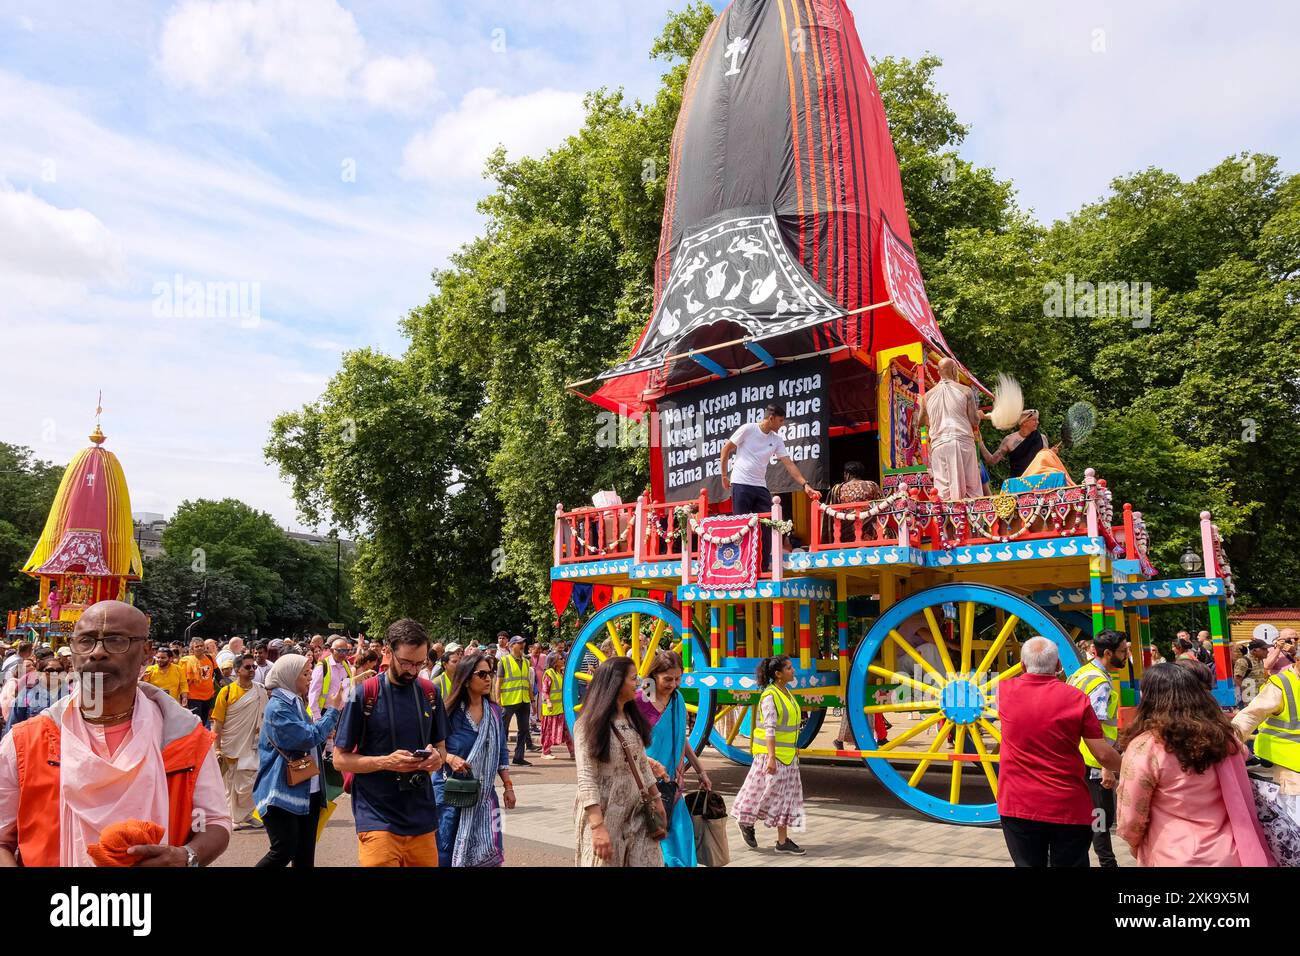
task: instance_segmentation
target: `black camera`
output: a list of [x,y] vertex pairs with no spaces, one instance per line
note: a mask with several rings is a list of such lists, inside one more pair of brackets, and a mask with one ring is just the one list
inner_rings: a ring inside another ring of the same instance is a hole
[[430,774],[425,771],[417,771],[409,773],[397,773],[398,791],[424,791],[430,784]]

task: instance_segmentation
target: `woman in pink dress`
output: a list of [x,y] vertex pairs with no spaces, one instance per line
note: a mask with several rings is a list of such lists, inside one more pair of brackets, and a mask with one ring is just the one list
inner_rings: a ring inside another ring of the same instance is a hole
[[1117,793],[1117,830],[1142,866],[1274,866],[1256,815],[1251,786],[1246,774],[1243,749],[1221,709],[1192,669],[1172,663],[1151,665],[1140,682],[1141,702],[1135,721],[1121,736],[1123,758]]

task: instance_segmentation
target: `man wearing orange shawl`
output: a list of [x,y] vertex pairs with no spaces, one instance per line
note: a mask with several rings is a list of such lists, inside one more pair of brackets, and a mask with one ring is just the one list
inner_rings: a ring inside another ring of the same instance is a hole
[[118,601],[103,601],[88,607],[75,626],[71,642],[77,683],[72,693],[38,716],[16,727],[0,746],[0,866],[94,866],[90,847],[134,834],[141,841],[126,850],[141,866],[197,866],[210,864],[228,845],[231,825],[221,777],[212,748],[212,736],[193,715],[162,690],[138,681],[149,647],[147,618],[136,608]]

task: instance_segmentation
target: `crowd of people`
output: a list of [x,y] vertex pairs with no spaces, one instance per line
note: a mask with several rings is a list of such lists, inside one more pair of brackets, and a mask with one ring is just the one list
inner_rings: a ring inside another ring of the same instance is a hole
[[[657,651],[644,675],[608,641],[582,659],[586,689],[572,738],[564,717],[563,680],[569,648],[561,641],[547,647],[504,632],[487,645],[437,642],[413,619],[395,621],[380,641],[320,635],[298,642],[191,641],[188,649],[150,641],[145,615],[129,604],[106,600],[86,610],[60,651],[20,643],[0,664],[4,740],[0,742],[0,864],[205,866],[225,851],[233,830],[262,829],[269,844],[257,867],[313,867],[320,833],[342,794],[349,793],[361,866],[501,866],[506,860],[500,815],[518,806],[510,769],[563,745],[575,762],[575,859],[585,866],[696,866],[696,836],[682,791],[688,769],[706,792],[714,787],[690,744],[680,656]],[[1112,673],[1128,662],[1127,635],[1107,629],[1086,643],[1086,664],[1066,675],[1054,642],[1035,636],[1020,649],[1024,673],[1000,683],[998,804],[1007,848],[1015,865],[1088,866],[1090,846],[1102,866],[1116,866],[1112,828],[1142,865],[1296,865],[1273,851],[1261,825],[1248,766],[1273,770],[1276,804],[1300,827],[1300,673],[1294,632],[1284,631],[1272,645],[1248,644],[1233,668],[1241,704],[1231,718],[1213,696],[1214,678],[1190,638],[1174,661],[1156,661],[1145,670],[1137,712],[1121,731]],[[755,677],[761,692],[751,734],[754,760],[731,811],[746,845],[758,848],[757,823],[776,831],[776,853],[803,855],[790,833],[805,829],[805,808],[798,756],[799,706],[789,689],[795,673],[788,657],[761,660]]]

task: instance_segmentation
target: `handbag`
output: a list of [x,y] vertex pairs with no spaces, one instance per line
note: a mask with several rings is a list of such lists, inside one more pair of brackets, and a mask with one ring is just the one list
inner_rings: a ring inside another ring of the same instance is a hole
[[314,754],[307,752],[297,758],[291,757],[284,751],[276,745],[275,750],[285,759],[285,782],[290,787],[294,787],[315,777],[320,773]]
[[[670,816],[681,793],[680,783],[674,779],[657,779],[655,785],[663,802],[666,811]],[[673,708],[672,721],[672,731],[674,740],[676,736],[676,710]],[[668,706],[673,707],[673,702]]]
[[654,788],[646,788],[643,784],[629,750],[618,730],[611,728],[618,739],[626,762],[634,780],[640,799],[638,811],[646,825],[650,838],[661,842],[667,835],[667,821],[660,809],[658,791]]
[[467,808],[476,805],[478,801],[481,787],[480,781],[467,772],[468,776],[457,776],[454,772],[445,776],[443,792],[443,802],[450,806],[461,808]]
[[695,842],[697,861],[702,866],[718,867],[728,865],[730,861],[730,853],[727,832],[728,813],[722,796],[712,791],[700,789],[685,794],[684,799],[691,818]]

